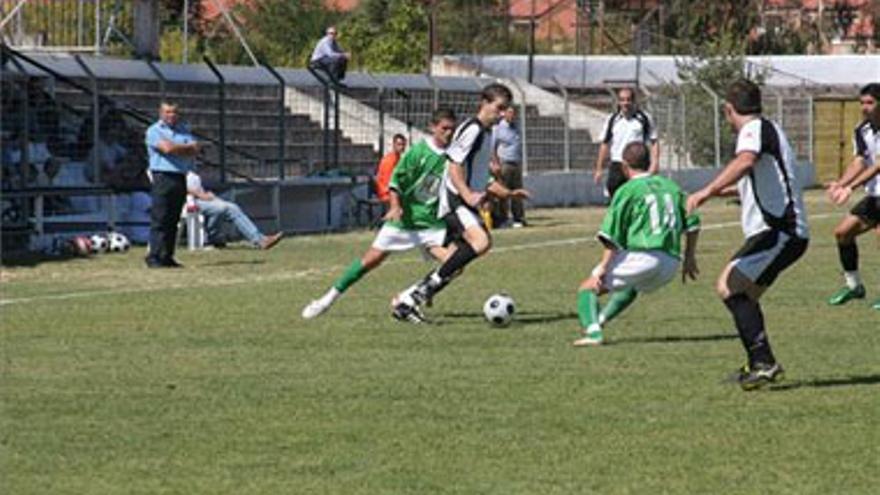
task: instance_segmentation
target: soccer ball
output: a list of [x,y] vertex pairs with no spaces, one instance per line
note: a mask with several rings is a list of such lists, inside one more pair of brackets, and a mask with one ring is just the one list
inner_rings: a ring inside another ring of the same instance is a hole
[[107,237],[103,235],[99,234],[93,234],[90,238],[91,243],[91,247],[92,253],[98,254],[106,252],[109,248],[109,241]]
[[489,297],[484,304],[483,308],[484,316],[489,323],[495,326],[502,327],[506,326],[511,322],[515,312],[515,304],[512,298],[508,294],[495,294]]
[[130,248],[131,244],[128,238],[124,235],[120,233],[116,232],[108,232],[109,246],[109,250],[112,252],[126,252]]

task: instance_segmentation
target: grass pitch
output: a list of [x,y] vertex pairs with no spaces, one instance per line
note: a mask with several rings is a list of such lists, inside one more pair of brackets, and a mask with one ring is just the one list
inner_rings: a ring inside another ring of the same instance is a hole
[[[290,238],[270,253],[241,249],[178,254],[186,270],[146,270],[141,248],[127,254],[2,268],[2,359],[0,381],[0,492],[11,494],[185,494],[570,493],[876,494],[880,485],[880,316],[868,303],[880,296],[880,254],[874,233],[861,237],[862,268],[870,298],[833,309],[824,301],[841,283],[831,230],[842,214],[814,192],[807,196],[813,239],[805,258],[782,276],[763,301],[771,341],[787,372],[787,381],[771,390],[748,393],[722,381],[744,358],[729,316],[711,288],[721,267],[742,242],[737,208],[716,200],[704,210],[699,252],[701,280],[685,285],[677,282],[641,298],[606,330],[612,345],[596,349],[572,349],[569,344],[576,337],[575,288],[598,259],[599,246],[592,241],[602,209],[539,210],[530,212],[533,228],[497,232],[495,249],[446,290],[429,311],[433,324],[413,327],[390,320],[388,299],[431,268],[413,254],[397,256],[352,288],[325,316],[307,323],[298,317],[302,306],[326,289],[343,267],[369,245],[373,232]],[[519,313],[512,327],[494,330],[483,322],[480,306],[489,294],[504,290],[516,298]]]

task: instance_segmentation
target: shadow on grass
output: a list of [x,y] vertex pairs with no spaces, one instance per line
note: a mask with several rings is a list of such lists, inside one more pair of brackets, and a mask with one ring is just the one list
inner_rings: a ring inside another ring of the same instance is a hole
[[738,339],[737,334],[712,334],[708,335],[689,335],[685,336],[679,335],[655,336],[641,337],[631,337],[613,338],[613,344],[650,343],[694,343],[718,341]]
[[75,259],[86,259],[92,256],[80,256],[69,254],[51,255],[40,253],[16,253],[14,254],[4,255],[1,260],[4,267],[24,267],[31,268],[43,263],[52,262],[63,262]]
[[[550,323],[563,320],[575,319],[579,316],[575,312],[555,313],[523,311],[515,314],[512,325],[525,325],[546,323]],[[436,316],[442,319],[484,319],[483,312],[453,312],[451,313],[443,313]]]
[[880,385],[880,373],[875,375],[859,376],[852,376],[839,378],[808,380],[798,380],[773,386],[768,390],[773,391],[784,391],[802,388],[823,388],[845,386],[868,385]]
[[205,267],[219,267],[239,265],[261,265],[267,262],[264,260],[222,260],[208,263],[200,264],[200,266]]

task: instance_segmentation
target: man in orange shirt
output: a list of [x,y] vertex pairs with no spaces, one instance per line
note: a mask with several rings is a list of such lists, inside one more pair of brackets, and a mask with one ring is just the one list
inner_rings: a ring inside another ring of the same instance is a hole
[[386,207],[390,203],[389,192],[389,184],[393,171],[401,157],[406,147],[407,143],[406,137],[401,134],[394,134],[392,141],[392,150],[383,157],[378,165],[375,177],[375,186],[377,197]]

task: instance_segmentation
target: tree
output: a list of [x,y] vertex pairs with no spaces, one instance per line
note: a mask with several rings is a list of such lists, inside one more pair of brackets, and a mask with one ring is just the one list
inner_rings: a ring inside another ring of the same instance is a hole
[[427,49],[428,15],[422,3],[414,0],[367,0],[354,15],[342,24],[341,29],[347,40],[344,47],[354,55],[353,62],[354,66],[374,71],[421,72],[425,70],[425,54]]

